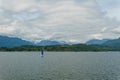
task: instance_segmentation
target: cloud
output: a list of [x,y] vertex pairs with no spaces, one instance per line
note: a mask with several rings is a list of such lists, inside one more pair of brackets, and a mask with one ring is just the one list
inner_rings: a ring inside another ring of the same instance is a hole
[[107,16],[112,18],[116,18],[116,19],[120,20],[120,0],[96,0],[100,3],[99,4],[101,7],[103,11],[107,12],[106,15]]
[[92,34],[94,35],[90,35],[97,39],[102,39],[101,36],[102,38],[102,34]]
[[0,5],[0,34],[3,35],[18,37],[26,40],[36,42],[43,39],[48,39],[64,41],[77,42],[84,42],[90,39],[95,38],[113,38],[119,36],[114,33],[111,31],[119,26],[119,22],[116,20],[109,18],[106,17],[104,13],[100,10],[98,3],[94,0],[48,0],[5,0],[1,0]]
[[112,33],[119,34],[120,34],[120,27],[118,27],[112,30],[114,32]]

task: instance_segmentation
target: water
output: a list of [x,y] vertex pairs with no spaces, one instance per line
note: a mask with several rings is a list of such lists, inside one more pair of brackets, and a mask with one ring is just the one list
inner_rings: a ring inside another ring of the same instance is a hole
[[45,56],[43,57],[38,53],[40,52],[0,52],[0,80],[120,80],[120,53],[118,52],[45,52]]

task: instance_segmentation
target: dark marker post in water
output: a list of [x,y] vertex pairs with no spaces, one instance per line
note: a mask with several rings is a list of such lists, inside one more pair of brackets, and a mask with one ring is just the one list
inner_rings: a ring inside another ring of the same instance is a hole
[[41,53],[41,57],[45,56],[44,55],[44,51],[42,49]]

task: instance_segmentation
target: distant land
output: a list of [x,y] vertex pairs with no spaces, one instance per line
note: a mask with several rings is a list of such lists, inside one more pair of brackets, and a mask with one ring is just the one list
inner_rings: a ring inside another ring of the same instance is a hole
[[43,40],[37,43],[30,42],[25,40],[19,39],[21,38],[16,38],[4,36],[0,36],[0,51],[42,51],[40,50],[49,51],[120,51],[120,38],[116,39],[105,39],[101,40],[95,39],[90,40],[85,43],[71,44],[73,43],[66,42],[62,42],[51,40]]

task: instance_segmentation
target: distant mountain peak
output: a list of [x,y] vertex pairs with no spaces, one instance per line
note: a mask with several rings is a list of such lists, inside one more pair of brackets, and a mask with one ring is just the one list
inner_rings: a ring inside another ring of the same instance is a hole
[[120,48],[120,38],[116,39],[110,40],[103,44],[106,46],[114,47],[114,46],[118,47],[119,46]]
[[31,42],[23,40],[19,38],[13,37],[4,36],[0,36],[0,47],[13,47],[25,45],[33,45]]
[[111,39],[101,39],[103,40],[97,39],[92,39],[86,42],[87,45],[101,45],[106,42],[110,40]]

